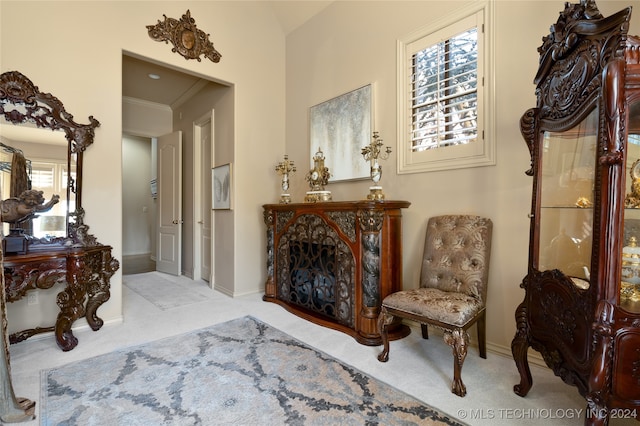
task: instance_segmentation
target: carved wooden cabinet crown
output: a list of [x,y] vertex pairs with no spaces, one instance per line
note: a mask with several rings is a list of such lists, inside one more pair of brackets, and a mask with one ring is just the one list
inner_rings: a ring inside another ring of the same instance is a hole
[[517,332],[512,343],[512,349],[521,380],[513,389],[518,395],[525,396],[533,385],[526,352],[530,346],[541,353],[548,366],[567,383],[575,386],[587,401],[585,424],[606,424],[611,417],[640,415],[640,360],[640,276],[635,275],[640,269],[640,253],[634,246],[640,235],[640,68],[639,59],[640,39],[627,35],[631,13],[630,7],[608,17],[602,16],[594,1],[584,0],[578,4],[567,3],[539,50],[539,67],[535,78],[537,106],[526,111],[521,120],[521,131],[531,153],[531,169],[526,173],[533,177],[528,272],[521,285],[525,292],[524,300],[516,310]]

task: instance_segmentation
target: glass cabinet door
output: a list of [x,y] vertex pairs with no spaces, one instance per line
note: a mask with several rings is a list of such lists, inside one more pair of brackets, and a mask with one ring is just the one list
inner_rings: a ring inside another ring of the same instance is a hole
[[582,122],[570,130],[562,132],[544,131],[540,154],[539,223],[538,266],[539,271],[558,269],[571,278],[579,288],[588,288],[590,276],[593,222],[594,183],[596,166],[597,142],[598,110],[594,109]]
[[627,141],[627,154],[625,187],[626,193],[625,200],[623,236],[622,264],[620,294],[620,302],[628,310],[640,312],[640,102],[634,102],[629,104],[629,121]]

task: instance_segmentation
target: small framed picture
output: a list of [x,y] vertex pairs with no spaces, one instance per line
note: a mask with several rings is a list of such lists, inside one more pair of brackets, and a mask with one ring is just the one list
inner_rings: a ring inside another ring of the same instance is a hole
[[212,208],[215,210],[223,210],[225,209],[230,210],[232,207],[232,170],[231,163],[229,163],[212,168]]

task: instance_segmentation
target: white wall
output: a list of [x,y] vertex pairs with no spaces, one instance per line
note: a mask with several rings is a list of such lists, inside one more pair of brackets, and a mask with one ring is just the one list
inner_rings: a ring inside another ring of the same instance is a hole
[[[382,162],[383,172],[381,183],[388,199],[407,200],[413,204],[403,212],[404,288],[417,287],[426,221],[429,216],[450,213],[473,213],[490,217],[494,224],[487,321],[487,338],[491,349],[510,354],[510,345],[515,333],[514,312],[525,294],[519,286],[527,271],[529,228],[528,214],[531,203],[532,179],[523,173],[530,167],[530,157],[519,130],[519,121],[522,114],[536,103],[533,80],[539,63],[537,49],[564,7],[564,1],[522,1],[500,0],[495,2],[496,68],[490,71],[496,80],[496,123],[497,162],[495,166],[403,175],[396,175],[396,93],[396,40],[439,19],[455,8],[468,5],[462,1],[337,1],[287,37],[287,79],[286,152],[298,165],[298,173],[293,175],[291,193],[295,201],[302,201],[308,188],[304,178],[312,154],[308,145],[308,111],[309,107],[369,83],[375,83],[375,129],[394,152],[389,160]],[[369,181],[329,184],[334,200],[363,199],[368,191]],[[598,4],[602,13],[607,16],[627,6],[629,1],[614,2],[599,0]],[[634,15],[630,33],[640,33],[640,15]],[[268,159],[274,164],[284,153],[275,152]],[[472,341],[476,339],[474,328],[471,333]]]
[[[153,1],[122,2],[116,1],[4,1],[0,2],[0,71],[18,70],[28,77],[43,91],[50,92],[60,99],[78,122],[86,122],[89,114],[101,121],[94,144],[85,153],[83,205],[86,211],[85,221],[99,241],[112,246],[114,256],[121,261],[123,252],[122,233],[122,105],[121,58],[124,51],[215,80],[225,81],[234,86],[235,101],[233,146],[229,147],[234,154],[235,200],[233,238],[236,242],[232,259],[226,266],[233,269],[232,295],[260,291],[265,279],[264,226],[260,204],[277,199],[278,181],[269,158],[271,152],[284,151],[284,35],[271,11],[261,2],[215,1],[211,2]],[[223,55],[220,62],[188,60],[171,50],[171,45],[154,41],[148,36],[146,26],[156,24],[165,15],[179,19],[189,9],[199,29],[209,34],[214,46]],[[122,320],[122,276],[119,270],[111,281],[111,299],[98,310],[98,315],[107,322]]]

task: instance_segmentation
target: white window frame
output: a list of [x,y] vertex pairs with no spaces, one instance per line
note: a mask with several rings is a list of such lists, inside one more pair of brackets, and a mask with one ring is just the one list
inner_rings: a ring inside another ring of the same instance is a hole
[[[492,72],[495,68],[494,64],[493,9],[492,1],[483,1],[461,9],[437,21],[415,31],[398,41],[397,46],[398,84],[398,109],[397,166],[399,174],[403,174],[474,167],[496,165],[496,155],[494,131],[495,127],[495,112],[494,79]],[[448,39],[474,26],[478,27],[478,50],[477,119],[478,135],[477,140],[469,144],[446,146],[416,152],[412,150],[412,65],[413,54],[437,43]]]

